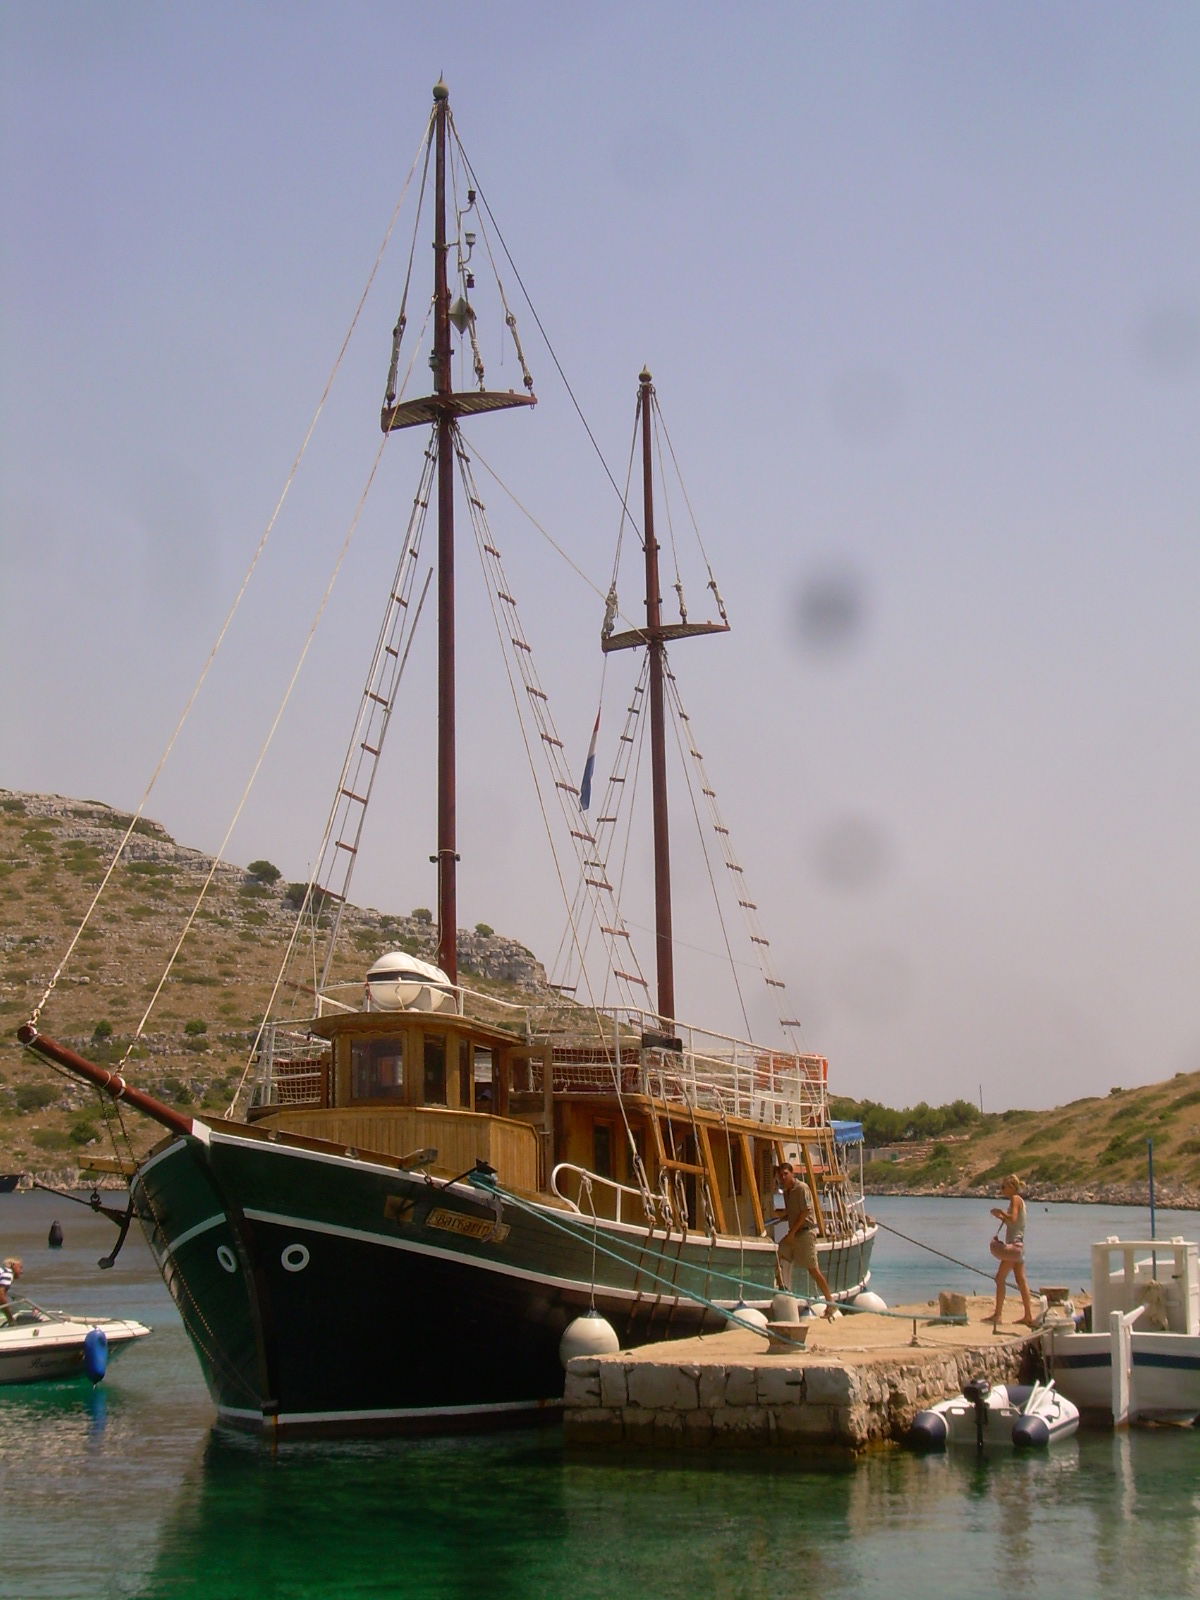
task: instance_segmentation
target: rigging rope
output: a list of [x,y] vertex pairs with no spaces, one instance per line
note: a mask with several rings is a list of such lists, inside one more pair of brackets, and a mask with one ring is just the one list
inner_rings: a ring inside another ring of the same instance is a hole
[[[420,155],[420,145],[396,203],[346,332],[298,450],[239,587],[213,645],[147,785],[82,920],[30,1016],[30,1024],[36,1027],[45,1008],[110,882],[200,694],[259,565],[317,427],[358,324],[394,230]],[[428,140],[428,130],[422,138],[422,147]],[[201,889],[202,898],[212,876]]]
[[[598,1242],[596,1227],[586,1233],[546,1210],[532,1204],[485,1175],[473,1172],[467,1176],[467,1182],[568,1235],[577,1242],[631,1270],[637,1279],[642,1274],[671,1290],[673,1294],[702,1306],[728,1321],[759,1334],[763,1332],[761,1327],[740,1317],[735,1309],[720,1305],[698,1290],[691,1289],[678,1281],[679,1269],[691,1271],[710,1281],[718,1280],[737,1287],[739,1303],[744,1301],[744,1290],[775,1293],[775,1287],[718,1270],[711,1266],[685,1261],[681,1254],[670,1256],[660,1250],[648,1251],[645,1245],[639,1247],[638,1258],[632,1258]],[[835,1305],[843,1312],[854,1310],[853,1304],[823,1300],[820,1296],[801,1296],[810,1306]],[[675,1267],[675,1274],[670,1277],[645,1265],[648,1252],[661,1265]],[[906,1322],[912,1320],[912,1312],[872,1312]],[[685,1241],[681,1233],[680,1252]]]
[[876,1225],[897,1237],[957,1266],[993,1281],[994,1274],[953,1257],[903,1233],[876,1218]]
[[[587,852],[595,843],[591,835],[577,827],[578,790],[565,765],[564,748],[555,731],[548,696],[538,681],[532,648],[524,638],[516,603],[505,577],[500,554],[487,525],[486,510],[471,473],[471,461],[459,430],[454,428],[454,443],[511,695],[518,710],[518,721],[563,901],[570,915],[571,899],[562,868],[558,842],[550,825],[536,763],[533,758],[524,712],[532,712],[557,798],[588,889],[594,917],[599,926],[623,930],[619,910],[605,881],[587,877]],[[527,693],[524,703],[515,691],[518,679]],[[625,976],[645,986],[640,973]],[[506,628],[500,611],[503,606],[509,624]],[[578,929],[571,927],[578,944]],[[601,915],[602,902],[608,918]]]
[[[223,854],[240,818],[293,693],[347,555],[378,468],[387,439],[383,435],[341,547],[280,702],[223,837],[202,883],[195,902],[122,1060],[122,1065],[145,1027],[203,904],[213,880],[222,862]],[[251,1061],[265,1024],[265,1017],[250,1053]]]

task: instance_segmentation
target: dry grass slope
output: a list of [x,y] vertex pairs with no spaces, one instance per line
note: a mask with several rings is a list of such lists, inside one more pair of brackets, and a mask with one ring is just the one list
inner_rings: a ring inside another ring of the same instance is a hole
[[[99,803],[0,791],[0,1013],[10,1044],[0,1055],[0,1170],[33,1172],[45,1181],[72,1182],[89,1153],[113,1154],[113,1113],[95,1092],[40,1063],[17,1045],[14,1032],[36,1006],[79,927],[129,818]],[[1153,1140],[1159,1203],[1200,1207],[1200,1072],[1139,1088],[1116,1088],[1052,1111],[1013,1110],[987,1117],[973,1133],[870,1168],[869,1187],[876,1192],[976,1193],[994,1190],[999,1176],[1014,1169],[1041,1198],[1146,1202],[1146,1140]],[[268,1002],[283,940],[293,920],[282,883],[267,887],[251,880],[245,868],[220,862],[188,948],[161,991],[149,1025],[131,1056],[130,1074],[139,1085],[178,1107],[221,1113],[243,1076],[257,1023]],[[212,859],[175,843],[158,823],[143,821],[106,892],[103,916],[85,930],[39,1021],[43,1030],[95,1058],[119,1061],[136,1030]],[[384,949],[401,945],[432,955],[429,929],[413,918],[348,907],[338,977],[359,983],[370,961]],[[523,948],[499,936],[460,935],[460,963],[479,986],[536,988],[545,982],[543,970]],[[140,1119],[126,1119],[125,1133],[138,1151],[153,1143],[157,1133]]]
[[[32,1173],[44,1182],[72,1183],[89,1154],[111,1155],[128,1142],[138,1154],[155,1142],[159,1132],[142,1118],[125,1116],[121,1127],[110,1100],[22,1050],[14,1035],[42,997],[79,928],[130,818],[100,803],[0,791],[0,1018],[8,1044],[0,1053],[0,1171]],[[148,1024],[130,1056],[127,1077],[163,1100],[190,1111],[224,1112],[243,1077],[259,1020],[266,1009],[294,912],[286,901],[287,885],[255,883],[243,867],[220,862],[185,950],[162,989]],[[213,859],[176,843],[159,824],[142,820],[108,885],[100,911],[83,932],[39,1019],[40,1029],[94,1059],[113,1064],[125,1056]],[[381,951],[402,946],[432,957],[432,930],[420,919],[347,906],[335,979],[357,985]],[[459,959],[465,982],[497,991],[544,986],[545,974],[527,950],[502,936],[477,932],[460,934]]]
[[897,1162],[872,1162],[870,1187],[877,1192],[966,1193],[994,1192],[1001,1176],[1015,1170],[1033,1195],[1048,1199],[1145,1205],[1148,1195],[1148,1144],[1152,1144],[1156,1198],[1160,1205],[1200,1208],[1200,1073],[1180,1073],[1168,1081],[1129,1089],[1114,1087],[1102,1095],[1078,1100],[1050,1111],[1013,1110],[986,1117],[968,1137],[939,1142]]

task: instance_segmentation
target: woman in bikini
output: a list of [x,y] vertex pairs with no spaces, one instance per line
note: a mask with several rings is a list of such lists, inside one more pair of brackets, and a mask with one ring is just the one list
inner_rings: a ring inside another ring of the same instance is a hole
[[1016,1174],[1010,1174],[1002,1180],[1001,1191],[1008,1203],[1006,1209],[992,1208],[991,1215],[999,1220],[1005,1227],[1005,1244],[1016,1252],[1013,1258],[999,1260],[995,1277],[996,1289],[995,1307],[988,1320],[999,1326],[1005,1299],[1007,1274],[1012,1271],[1016,1286],[1022,1297],[1024,1315],[1016,1320],[1021,1324],[1032,1327],[1034,1323],[1034,1313],[1024,1265],[1023,1248],[1026,1219],[1026,1205],[1020,1193],[1021,1183]]

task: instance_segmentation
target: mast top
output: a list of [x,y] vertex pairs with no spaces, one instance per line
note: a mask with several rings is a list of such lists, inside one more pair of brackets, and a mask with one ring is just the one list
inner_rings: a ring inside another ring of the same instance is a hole
[[439,78],[438,82],[434,85],[432,93],[435,101],[443,101],[448,99],[449,95],[449,89],[444,80],[445,79]]

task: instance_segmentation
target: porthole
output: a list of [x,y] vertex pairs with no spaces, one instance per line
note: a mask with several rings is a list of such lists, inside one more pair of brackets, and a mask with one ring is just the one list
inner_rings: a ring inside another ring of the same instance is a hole
[[281,1264],[286,1271],[293,1272],[299,1272],[305,1269],[309,1263],[310,1254],[307,1248],[303,1244],[295,1243],[285,1248],[281,1256]]
[[232,1274],[237,1271],[237,1260],[232,1250],[227,1245],[223,1244],[217,1247],[216,1255],[219,1263],[226,1272]]

